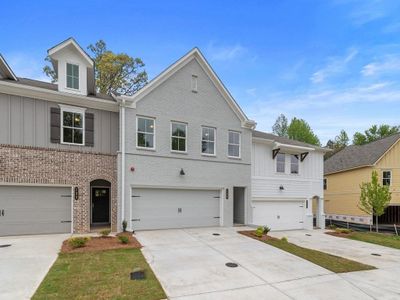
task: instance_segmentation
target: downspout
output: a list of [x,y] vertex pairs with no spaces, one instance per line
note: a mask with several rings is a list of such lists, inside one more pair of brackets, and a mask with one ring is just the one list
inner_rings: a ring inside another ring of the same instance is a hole
[[121,222],[120,226],[122,226],[122,223],[125,219],[125,100],[123,97],[122,101],[121,112]]

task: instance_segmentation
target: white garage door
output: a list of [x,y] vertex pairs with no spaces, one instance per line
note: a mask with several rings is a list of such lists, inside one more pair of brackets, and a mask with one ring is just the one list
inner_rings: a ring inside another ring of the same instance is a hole
[[304,213],[303,201],[286,201],[278,200],[276,201],[253,201],[253,223],[257,225],[263,226],[265,225],[271,228],[271,230],[282,230],[303,229]]
[[71,188],[65,187],[44,187],[22,186],[0,186],[0,236],[9,235],[39,234],[60,233],[67,233],[71,232]]
[[219,226],[219,221],[220,211],[219,207],[220,203],[220,192],[217,190],[198,190],[176,189],[162,189],[132,188],[131,217],[132,226],[133,230],[153,229],[182,228],[187,227]]

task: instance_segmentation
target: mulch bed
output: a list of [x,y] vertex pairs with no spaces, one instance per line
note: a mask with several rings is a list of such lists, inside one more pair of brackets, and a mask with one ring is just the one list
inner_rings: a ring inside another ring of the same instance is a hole
[[255,230],[248,230],[244,231],[238,231],[238,233],[242,234],[251,238],[256,239],[261,241],[274,240],[278,240],[277,238],[269,236],[270,235],[265,235],[265,234],[261,237],[256,236],[255,234]]
[[123,233],[119,233],[117,236],[123,235],[128,237],[129,241],[127,244],[123,244],[117,237],[113,236],[101,237],[102,236],[96,237],[91,237],[84,247],[78,248],[73,248],[69,245],[68,240],[64,241],[61,248],[61,253],[77,253],[97,251],[117,249],[142,248],[142,246],[130,232]]

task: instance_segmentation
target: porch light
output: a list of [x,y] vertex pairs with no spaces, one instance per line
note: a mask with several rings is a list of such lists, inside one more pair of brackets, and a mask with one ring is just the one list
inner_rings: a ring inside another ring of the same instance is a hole
[[182,169],[184,168],[181,168],[180,173],[181,176],[184,176],[185,174],[184,170]]
[[283,191],[284,190],[284,186],[282,185],[280,185],[279,190]]

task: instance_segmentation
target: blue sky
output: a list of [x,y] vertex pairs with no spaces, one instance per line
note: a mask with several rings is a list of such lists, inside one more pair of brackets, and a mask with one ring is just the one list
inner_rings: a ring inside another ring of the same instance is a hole
[[0,51],[18,76],[46,80],[41,70],[47,49],[72,35],[84,47],[100,39],[104,39],[111,50],[141,57],[151,78],[195,46],[199,47],[247,115],[258,122],[257,129],[269,131],[279,113],[283,113],[290,118],[295,116],[306,119],[324,144],[343,128],[352,136],[355,131],[363,130],[374,124],[386,123],[394,125],[400,124],[400,1],[396,0],[329,0],[209,1],[69,1],[59,4],[54,1],[8,1],[2,4],[3,13],[0,22]]

